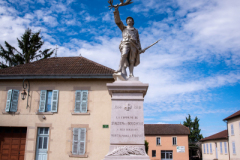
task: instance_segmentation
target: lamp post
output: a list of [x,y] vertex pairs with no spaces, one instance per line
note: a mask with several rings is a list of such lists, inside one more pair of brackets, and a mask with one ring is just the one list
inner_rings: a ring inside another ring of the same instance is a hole
[[[24,89],[22,93],[21,94],[22,101],[23,99],[24,101],[27,95],[27,104],[26,109],[28,106],[28,98],[30,95],[29,96],[30,87],[30,83],[28,79],[27,82],[28,80],[28,84],[25,84],[25,87],[24,84],[24,83],[26,79],[24,79],[23,82],[23,89]],[[29,93],[26,93],[25,89],[27,89],[27,92]]]

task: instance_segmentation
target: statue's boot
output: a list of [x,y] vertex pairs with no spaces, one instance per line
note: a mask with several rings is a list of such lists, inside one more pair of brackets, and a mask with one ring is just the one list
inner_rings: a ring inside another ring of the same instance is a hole
[[125,60],[126,59],[122,57],[120,61],[119,68],[119,69],[115,71],[115,73],[120,72],[121,72],[124,65]]
[[134,77],[133,73],[134,65],[132,64],[130,64],[129,69],[130,75],[129,73],[129,78],[132,77]]
[[122,72],[123,76],[127,77],[126,67],[124,67],[126,66],[122,67]]

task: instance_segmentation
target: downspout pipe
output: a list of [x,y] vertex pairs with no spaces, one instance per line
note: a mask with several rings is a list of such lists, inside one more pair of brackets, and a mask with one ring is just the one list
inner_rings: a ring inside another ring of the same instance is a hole
[[[230,153],[229,142],[230,144],[229,139],[229,132],[228,133],[228,139],[227,137],[228,143],[228,148],[229,160],[230,160]],[[228,129],[228,121],[226,119],[225,121],[227,125],[227,131],[230,131]]]

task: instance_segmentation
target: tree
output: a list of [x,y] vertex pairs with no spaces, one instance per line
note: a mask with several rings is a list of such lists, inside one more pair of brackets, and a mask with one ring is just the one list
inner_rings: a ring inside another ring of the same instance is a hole
[[148,155],[148,153],[149,143],[145,140],[145,150]]
[[187,118],[186,116],[186,121],[183,122],[183,125],[189,128],[190,132],[188,140],[189,140],[189,157],[193,157],[194,156],[196,160],[196,157],[198,157],[198,159],[201,159],[201,148],[199,144],[200,143],[197,143],[199,140],[203,138],[202,134],[200,134],[201,130],[200,128],[199,130],[199,121],[200,121],[197,117],[197,115],[194,120],[193,122],[189,113]]
[[201,133],[200,135],[201,129],[199,129],[199,121],[200,121],[197,117],[197,115],[194,120],[195,121],[192,121],[191,116],[189,113],[187,118],[186,116],[186,121],[183,122],[183,125],[189,128],[190,132],[189,139],[190,144],[191,143],[197,142],[204,137],[202,135]]
[[19,51],[8,43],[8,42],[5,41],[5,45],[7,49],[3,49],[5,48],[1,45],[0,46],[0,57],[1,57],[5,60],[5,64],[1,63],[0,66],[2,68],[4,68],[14,66],[21,64],[25,64],[35,60],[48,58],[49,57],[53,54],[54,50],[51,51],[51,49],[46,49],[43,51],[40,50],[44,42],[40,36],[40,31],[39,31],[35,33],[32,32],[31,29],[27,29],[20,39],[17,38],[18,44],[19,49],[20,47],[21,52]]

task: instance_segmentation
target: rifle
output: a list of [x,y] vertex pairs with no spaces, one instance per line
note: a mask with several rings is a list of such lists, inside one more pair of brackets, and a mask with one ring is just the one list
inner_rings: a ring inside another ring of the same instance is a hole
[[[147,47],[142,50],[139,50],[139,54],[143,53],[148,49],[159,42],[161,39],[158,40],[154,43]],[[138,49],[138,48],[135,43],[130,40],[130,42],[134,47]]]

